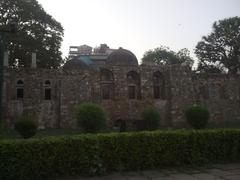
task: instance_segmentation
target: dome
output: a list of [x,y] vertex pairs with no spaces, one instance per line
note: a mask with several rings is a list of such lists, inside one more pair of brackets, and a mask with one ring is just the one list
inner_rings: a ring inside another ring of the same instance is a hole
[[73,59],[69,60],[64,64],[63,69],[66,70],[85,70],[90,68],[87,64],[82,61],[78,59]]
[[119,48],[119,49],[112,52],[108,57],[106,61],[106,64],[109,65],[118,65],[133,66],[137,66],[138,64],[137,58],[136,57],[133,53],[128,50],[121,48]]

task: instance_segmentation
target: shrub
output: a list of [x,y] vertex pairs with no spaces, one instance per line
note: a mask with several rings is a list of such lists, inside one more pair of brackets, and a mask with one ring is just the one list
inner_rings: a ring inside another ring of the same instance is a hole
[[78,106],[77,106],[75,110],[76,112],[76,116],[79,126],[83,128],[86,132],[96,132],[101,130],[105,128],[106,126],[106,115],[104,111],[101,106],[98,105],[93,103],[83,103]]
[[199,105],[194,105],[194,106],[187,108],[185,112],[186,119],[187,121],[193,128],[198,129],[205,128],[207,125],[209,118],[210,114],[207,108]]
[[179,131],[164,131],[125,133],[97,134],[99,135],[90,134],[60,137],[51,137],[38,139],[20,140],[0,140],[0,179],[9,180],[22,179],[26,180],[31,179],[45,179],[53,177],[92,175],[102,174],[107,172],[151,169],[155,169],[168,166],[172,167],[174,166],[178,167],[186,165],[202,165],[207,164],[240,162],[240,129],[219,129],[217,130]]
[[20,117],[16,122],[14,127],[17,132],[24,138],[29,138],[35,135],[37,131],[37,125],[36,123],[31,116],[27,115],[24,115]]
[[154,107],[147,107],[142,113],[142,117],[147,130],[154,130],[158,128],[160,120],[160,114],[158,110]]

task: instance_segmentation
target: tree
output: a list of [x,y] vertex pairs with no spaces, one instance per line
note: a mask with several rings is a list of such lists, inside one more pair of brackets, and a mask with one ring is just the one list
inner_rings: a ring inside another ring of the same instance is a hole
[[6,47],[10,52],[10,57],[9,62],[11,66],[20,67],[29,67],[31,62],[31,53],[36,52],[37,54],[37,63],[38,67],[45,68],[55,68],[59,67],[62,62],[61,53],[59,49],[61,45],[63,34],[63,28],[60,23],[56,21],[53,17],[46,13],[40,4],[35,0],[0,0],[0,27],[3,28],[7,26],[9,22],[16,22],[17,26],[17,32],[13,35],[6,35]]
[[143,64],[144,63],[148,63],[149,62],[157,65],[174,64],[178,64],[185,63],[189,65],[190,66],[192,66],[193,62],[193,60],[190,56],[190,53],[188,49],[184,48],[177,52],[177,53],[169,49],[168,47],[160,46],[160,47],[150,50],[146,52],[145,53],[142,59]]
[[198,42],[196,47],[195,52],[199,60],[198,70],[204,72],[227,72],[230,74],[236,74],[240,69],[240,17],[233,17],[231,18],[225,19],[214,22],[213,26],[213,30],[210,35],[202,37],[202,41]]

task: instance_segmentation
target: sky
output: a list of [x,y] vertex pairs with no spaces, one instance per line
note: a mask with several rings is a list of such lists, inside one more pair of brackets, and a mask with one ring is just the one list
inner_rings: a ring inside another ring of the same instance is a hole
[[208,35],[212,30],[212,25],[215,21],[236,16],[240,16],[240,0],[38,0],[45,10],[48,13],[61,23],[64,28],[64,37],[61,49],[64,57],[68,55],[69,46],[77,46],[85,44],[95,47],[105,43],[111,48],[117,48],[122,47],[131,51],[135,54],[140,62],[145,52],[151,49],[162,46],[166,46],[175,51],[178,51],[183,48],[189,48],[191,55],[195,60],[194,49],[197,43],[201,40],[202,36]]

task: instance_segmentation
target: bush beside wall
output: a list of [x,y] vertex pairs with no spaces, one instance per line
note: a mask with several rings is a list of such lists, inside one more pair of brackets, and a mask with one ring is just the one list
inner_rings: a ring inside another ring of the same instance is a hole
[[116,171],[129,170],[136,170],[156,168],[169,166],[196,165],[202,164],[240,161],[240,130],[236,129],[230,129],[226,130],[210,130],[188,131],[162,131],[148,132],[112,134],[84,135],[64,137],[53,137],[40,139],[18,140],[4,140],[0,141],[0,179],[42,179],[49,177],[84,175],[93,175]]
[[75,115],[77,119],[79,126],[83,128],[85,132],[92,132],[90,133],[98,132],[106,127],[106,114],[103,108],[99,105],[94,103],[88,102],[87,103],[83,103],[75,107]]
[[185,114],[187,122],[195,129],[201,129],[206,128],[207,125],[209,120],[210,114],[209,110],[205,107],[201,105],[193,105],[185,110]]
[[37,124],[33,119],[33,117],[29,115],[24,115],[20,117],[15,123],[14,128],[22,137],[26,139],[29,138],[33,137],[36,134],[38,125]]
[[160,114],[157,108],[153,107],[149,107],[145,108],[141,115],[143,120],[145,123],[146,130],[154,130],[158,129],[160,121]]

